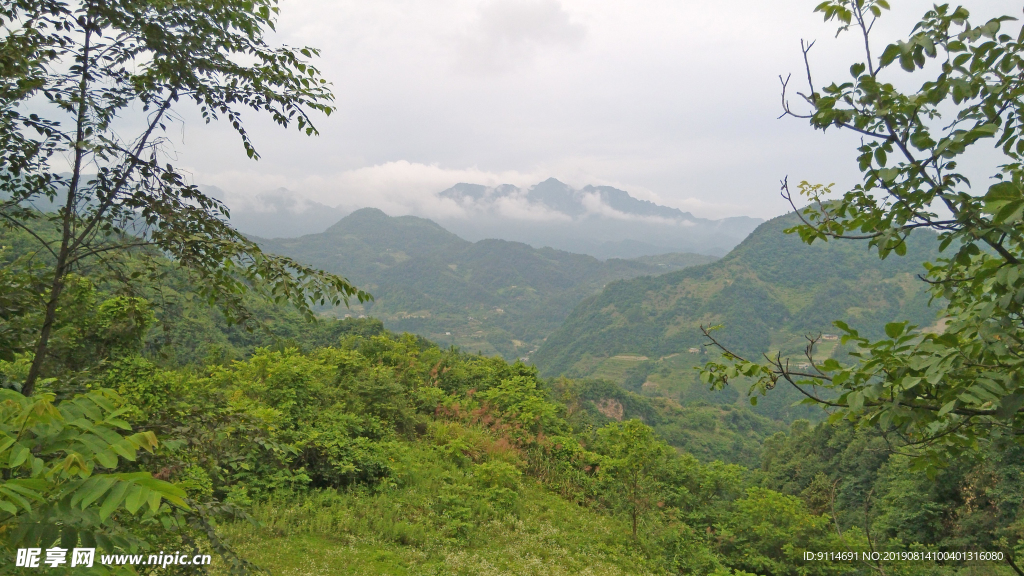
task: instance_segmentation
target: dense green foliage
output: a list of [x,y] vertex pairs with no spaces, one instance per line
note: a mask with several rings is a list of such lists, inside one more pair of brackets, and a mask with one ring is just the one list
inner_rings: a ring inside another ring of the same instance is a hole
[[749,408],[715,404],[699,401],[685,404],[660,396],[651,397],[626,390],[612,381],[587,379],[583,380],[556,379],[553,387],[576,419],[596,428],[623,420],[636,419],[653,428],[656,433],[674,448],[693,455],[703,462],[720,461],[754,467],[760,463],[762,443],[770,436],[787,428],[784,423],[753,413]]
[[[213,573],[271,573],[488,574],[694,574],[724,576],[924,575],[1018,576],[1024,545],[1021,449],[1001,435],[974,433],[971,417],[999,416],[1015,434],[1013,409],[972,414],[956,402],[926,414],[923,425],[967,430],[972,450],[921,473],[912,441],[897,435],[915,427],[857,412],[881,407],[880,392],[855,406],[848,390],[833,403],[852,419],[779,426],[795,416],[778,393],[765,415],[736,407],[737,389],[663,388],[703,358],[689,340],[694,323],[731,323],[720,343],[746,352],[778,351],[779,365],[799,348],[798,334],[823,330],[837,316],[852,347],[830,347],[825,367],[835,372],[841,359],[872,357],[881,371],[897,369],[908,391],[940,371],[959,383],[984,368],[999,377],[1009,364],[899,365],[900,354],[926,355],[976,336],[972,352],[997,361],[1015,355],[1013,286],[1019,279],[1004,253],[1016,251],[1012,189],[989,197],[993,226],[1008,222],[1008,248],[984,226],[973,228],[992,251],[962,251],[957,263],[983,280],[967,291],[992,290],[990,332],[971,324],[980,318],[969,297],[943,289],[958,324],[935,337],[887,321],[892,314],[935,320],[914,280],[918,260],[937,255],[934,236],[878,236],[881,250],[918,255],[918,259],[878,261],[847,244],[803,245],[779,233],[795,216],[769,222],[723,261],[662,277],[615,283],[585,304],[551,340],[546,369],[616,377],[546,380],[529,364],[437,345],[421,336],[389,332],[378,319],[325,319],[311,326],[308,296],[325,296],[302,279],[305,264],[276,282],[252,274],[244,287],[230,269],[240,263],[215,250],[208,271],[233,290],[229,299],[262,327],[231,325],[210,309],[210,286],[196,286],[180,251],[124,245],[124,230],[104,226],[115,259],[89,253],[68,266],[64,233],[28,219],[0,232],[0,573],[24,573],[12,564],[18,547],[95,546],[99,553],[182,551],[217,554]],[[616,275],[628,276],[651,263],[597,261],[500,242],[467,243],[421,220],[383,219],[370,211],[310,241],[323,259],[351,247],[359,266],[416,287],[410,302],[443,304],[464,295],[501,309],[492,297],[524,293],[509,316],[564,304]],[[866,552],[996,552],[1001,561],[806,560],[805,553]],[[32,89],[33,65],[18,58],[50,40],[26,28],[10,33],[1,52],[19,98]],[[249,13],[221,14],[232,2],[201,10],[189,4],[145,5],[139,21],[186,16],[235,28]],[[83,5],[81,17],[58,29],[58,36],[80,25],[84,41],[106,26],[139,24],[108,21],[121,4]],[[826,16],[849,20],[885,2],[822,3]],[[929,54],[927,33],[898,48],[907,69]],[[258,32],[271,22],[272,4],[258,3],[247,38],[263,48]],[[245,104],[288,111],[294,102],[260,92]],[[159,74],[136,88],[155,101],[171,80]],[[924,407],[893,395],[889,411],[912,418]],[[938,6],[925,28],[946,21],[965,27],[965,17]],[[998,43],[973,53],[1016,54],[1013,38],[999,36]],[[82,49],[78,103],[84,109],[89,49]],[[803,234],[834,233],[847,224],[824,218],[825,232],[804,223]],[[299,65],[292,52],[256,52],[257,57]],[[998,32],[998,21],[964,37],[968,44]],[[877,391],[888,381],[873,375],[852,383]],[[35,5],[27,0],[0,11],[8,19]],[[55,220],[91,226],[68,207]],[[276,306],[257,300],[246,288],[268,291]],[[158,570],[96,566],[92,573]],[[92,189],[104,204],[103,173]],[[54,22],[71,14],[57,2]],[[954,236],[978,221],[958,221]],[[189,567],[173,566],[169,573],[195,573]],[[5,205],[24,216],[27,204]],[[868,342],[877,332],[891,341]]]
[[[28,230],[36,248],[53,258],[42,270],[29,259],[16,261],[15,276],[28,277],[45,302],[32,345],[36,352],[21,387],[30,396],[39,378],[52,376],[44,370],[60,298],[71,276],[90,264],[116,267],[118,259],[138,246],[153,246],[174,259],[192,278],[196,292],[215,302],[236,322],[250,318],[240,295],[253,288],[312,317],[311,305],[368,300],[369,296],[340,277],[261,250],[226,223],[227,209],[218,201],[204,194],[172,165],[174,154],[166,134],[168,125],[181,119],[176,113],[182,99],[195,106],[207,122],[224,117],[239,137],[249,158],[259,158],[240,117],[243,111],[264,113],[284,128],[294,125],[307,134],[316,133],[310,114],[332,112],[330,87],[308,60],[316,54],[315,48],[270,47],[264,35],[272,31],[279,11],[276,0],[229,1],[212,4],[122,0],[117,2],[18,0],[0,6],[0,165],[0,225]],[[141,114],[136,132],[122,119],[129,114]]]
[[[1019,480],[1011,464],[986,477],[984,497],[999,514],[973,517],[974,540],[955,540],[956,530],[922,530],[929,518],[901,515],[907,497],[931,507],[970,507],[975,472],[963,472],[941,492],[882,450],[865,452],[862,441],[827,425],[796,427],[788,437],[764,418],[730,406],[686,406],[629,392],[608,381],[541,380],[530,366],[438,347],[418,337],[388,333],[376,320],[325,320],[310,328],[297,313],[278,310],[269,327],[293,342],[218,324],[211,310],[204,316],[183,285],[174,294],[179,307],[152,304],[138,294],[170,294],[177,277],[169,267],[166,287],[140,286],[133,302],[84,276],[58,338],[68,362],[50,368],[85,390],[101,386],[117,396],[132,434],[151,435],[153,454],[113,460],[109,473],[133,479],[146,472],[181,489],[190,507],[162,508],[169,527],[150,521],[129,488],[117,495],[123,507],[104,511],[130,539],[97,540],[97,546],[123,550],[194,549],[222,553],[215,570],[245,569],[242,558],[284,573],[305,573],[310,565],[339,573],[570,574],[587,567],[597,574],[697,573],[814,574],[866,573],[867,567],[802,561],[803,550],[868,549],[867,530],[857,521],[858,491],[836,498],[842,537],[820,495],[833,476],[854,469],[874,492],[870,529],[876,549],[900,550],[921,546],[996,546],[1014,552],[1020,510],[1007,503]],[[15,382],[27,367],[25,353],[0,367]],[[202,358],[184,353],[189,344],[213,343]],[[892,573],[928,573],[915,565],[889,564]],[[1002,574],[1000,566],[975,563],[975,573]],[[719,462],[718,457],[746,463],[750,468]],[[763,460],[758,446],[771,434]],[[666,440],[700,456],[670,447]]]
[[[834,242],[809,246],[782,232],[800,221],[792,214],[765,222],[727,256],[713,263],[657,276],[610,283],[601,294],[585,299],[532,358],[544,374],[611,377],[636,391],[651,395],[668,396],[688,405],[698,401],[716,404],[746,403],[745,395],[729,390],[710,394],[693,369],[703,364],[705,339],[699,326],[722,325],[718,338],[736,351],[756,357],[763,353],[779,353],[797,363],[804,362],[805,337],[840,332],[830,324],[839,319],[869,335],[884,335],[884,325],[898,318],[913,318],[918,325],[929,326],[937,323],[937,307],[929,307],[928,294],[915,275],[925,270],[915,263],[937,255],[937,241],[925,231],[908,238],[908,258],[882,261],[853,242]],[[791,406],[800,394],[790,391],[765,398],[754,409],[775,419],[818,418],[821,411]],[[651,358],[620,373],[604,373],[619,358],[626,360],[629,355]],[[830,341],[819,344],[819,357],[845,357],[847,350]]]
[[[187,510],[181,489],[144,471],[116,472],[122,459],[134,462],[140,449],[152,453],[158,442],[152,430],[125,435],[132,428],[121,417],[128,409],[118,406],[122,400],[110,390],[97,390],[54,405],[54,394],[39,394],[30,399],[10,390],[0,390],[0,456],[4,479],[0,484],[0,519],[8,552],[21,547],[48,547],[58,542],[69,550],[81,542],[83,546],[135,550],[146,544],[131,528],[173,521],[172,506]],[[114,514],[119,521],[108,522]]]
[[453,344],[490,355],[497,353],[510,360],[530,356],[547,336],[557,328],[580,300],[600,289],[610,281],[666,272],[714,260],[710,257],[693,254],[675,254],[631,260],[612,259],[602,262],[593,257],[546,248],[540,250],[522,243],[497,240],[465,241],[430,221],[414,217],[389,217],[377,209],[363,209],[351,214],[323,233],[292,239],[258,240],[266,250],[286,255],[328,271],[343,272],[354,282],[373,293],[375,300],[350,309],[336,308],[331,314],[371,314],[385,321],[392,328],[416,333],[443,344]]
[[[412,337],[385,335],[345,338],[340,346],[303,354],[293,350],[259,351],[249,360],[226,367],[214,365],[195,371],[160,369],[138,356],[109,367],[140,428],[164,431],[163,443],[146,465],[176,481],[196,501],[216,500],[260,510],[273,500],[286,509],[315,496],[333,507],[340,521],[370,498],[394,512],[369,525],[349,524],[347,538],[373,537],[421,549],[427,561],[451,548],[488,547],[483,535],[494,529],[515,530],[530,507],[521,501],[525,482],[542,482],[546,489],[598,516],[606,513],[611,532],[603,539],[620,551],[610,554],[606,562],[627,572],[664,570],[696,564],[706,571],[730,565],[729,556],[682,521],[721,523],[750,499],[762,506],[765,493],[743,494],[747,482],[740,468],[702,465],[690,457],[680,458],[636,419],[591,432],[591,426],[574,426],[574,419],[527,366],[437,349]],[[800,546],[826,545],[833,537],[823,517]],[[767,561],[793,565],[775,542],[756,539]],[[390,495],[413,506],[404,514],[390,502]],[[620,511],[627,520],[619,530],[613,527]],[[791,513],[812,519],[800,504]],[[632,477],[639,466],[642,482]]]
[[[105,473],[133,484],[80,507],[83,525],[106,514],[100,550],[194,550],[217,554],[215,572],[252,570],[247,560],[282,573],[477,574],[573,574],[588,569],[597,574],[867,574],[869,566],[803,561],[803,551],[997,546],[1008,553],[1018,554],[1020,510],[1010,502],[1020,480],[1010,459],[976,483],[986,468],[966,469],[938,490],[882,448],[827,425],[798,427],[783,436],[778,423],[734,406],[678,403],[629,391],[607,380],[540,379],[532,366],[439,347],[417,336],[388,333],[376,319],[323,320],[310,327],[294,310],[265,308],[268,331],[246,332],[203,306],[171,264],[140,251],[127,264],[162,267],[164,285],[141,282],[126,294],[124,284],[82,276],[64,296],[55,339],[62,360],[48,366],[65,383],[41,382],[40,398],[46,398],[51,386],[64,391],[55,405],[67,410],[104,390],[119,403],[126,436],[145,439],[150,452],[104,460]],[[822,487],[851,469],[864,487],[836,497],[840,534],[830,506],[823,506]],[[170,482],[186,504],[141,505],[145,482]],[[905,515],[907,498],[944,517],[971,518],[963,528],[923,529],[934,516]],[[0,372],[16,383],[27,369],[29,351],[0,362]],[[894,574],[934,574],[931,566],[886,563],[882,568]],[[870,527],[858,521],[858,495],[873,489]],[[1001,564],[975,563],[965,568],[979,574],[1006,574]],[[983,490],[985,514],[971,512],[977,490]],[[653,366],[633,364],[646,379]],[[4,245],[18,246],[17,235],[8,234]],[[4,540],[9,559],[16,541]],[[935,570],[956,572],[959,564]]]
[[912,280],[924,270],[919,263],[937,254],[937,242],[923,233],[910,237],[908,250],[914,257],[882,261],[853,242],[806,245],[782,231],[800,221],[793,214],[764,223],[723,259],[710,264],[661,275],[611,283],[602,293],[584,301],[533,357],[544,374],[568,373],[584,354],[607,356],[629,353],[659,358],[705,343],[699,324],[723,324],[722,340],[744,352],[756,354],[782,348],[787,355],[804,348],[803,335],[830,331],[832,320],[844,320],[872,335],[882,335],[885,323],[906,315],[924,325],[936,323],[936,311],[928,309],[926,291]]
[[[828,0],[816,8],[839,26],[839,33],[854,30],[863,39],[863,51],[849,68],[852,81],[832,82],[819,92],[812,84],[804,98],[809,108],[805,115],[794,112],[783,94],[784,113],[807,119],[814,129],[846,128],[864,136],[856,158],[864,179],[837,199],[831,196],[831,187],[801,182],[799,192],[812,203],[797,213],[801,221],[789,231],[808,244],[854,240],[876,251],[881,260],[921,262],[923,255],[909,251],[920,228],[937,234],[941,254],[926,258],[924,279],[932,297],[946,302],[942,329],[920,331],[920,318],[902,313],[877,334],[834,317],[852,358],[828,359],[800,369],[777,359],[754,357],[724,341],[715,342],[727,353],[725,363],[709,363],[701,377],[718,387],[741,375],[755,381],[750,390],[765,393],[779,383],[806,396],[805,403],[828,407],[834,421],[843,418],[884,432],[920,466],[932,471],[996,444],[1019,443],[1024,437],[1024,234],[1024,27],[1005,30],[1017,18],[1003,15],[978,25],[965,8],[938,4],[924,14],[906,40],[893,41],[873,57],[871,30],[889,4],[883,0]],[[959,164],[990,145],[997,151],[968,172],[990,178],[986,192],[978,193]],[[795,202],[784,179],[783,196]]]
[[976,458],[962,460],[940,471],[932,478],[920,473],[909,473],[912,461],[904,455],[891,455],[884,437],[876,431],[859,430],[847,423],[836,426],[823,423],[813,426],[805,421],[796,421],[788,435],[780,433],[766,441],[763,463],[763,485],[787,494],[800,496],[812,510],[833,514],[841,526],[859,526],[880,541],[894,539],[906,542],[931,542],[948,549],[1021,550],[1024,545],[1024,517],[1019,493],[1024,489],[1020,446],[1004,450],[994,445]]

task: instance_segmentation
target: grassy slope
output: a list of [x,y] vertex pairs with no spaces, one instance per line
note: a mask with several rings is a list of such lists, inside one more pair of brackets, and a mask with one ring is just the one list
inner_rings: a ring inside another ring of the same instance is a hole
[[420,443],[410,446],[402,485],[379,493],[321,491],[300,500],[278,501],[257,505],[252,513],[262,526],[241,522],[225,527],[225,536],[248,559],[280,576],[363,574],[397,575],[545,575],[576,574],[611,575],[658,573],[634,550],[627,525],[622,521],[570,503],[528,479],[523,487],[516,510],[502,518],[494,518],[473,526],[466,535],[451,534],[432,511],[446,481],[462,474],[457,466],[437,459],[436,453]]
[[292,239],[258,240],[265,250],[286,255],[330,271],[340,273],[375,295],[377,301],[367,306],[329,312],[337,315],[365,313],[383,319],[389,328],[421,334],[443,345],[454,344],[470,350],[512,358],[529,356],[561,323],[579,301],[601,289],[607,282],[644,275],[658,274],[709,261],[710,257],[694,255],[664,255],[640,261],[613,259],[602,262],[592,257],[547,248],[537,249],[521,243],[490,239],[470,244],[429,220],[413,217],[390,217],[376,209],[364,209],[353,213],[323,233]]
[[[720,339],[739,353],[753,357],[772,350],[799,361],[806,343],[804,335],[837,332],[830,322],[840,319],[870,335],[880,335],[885,322],[905,318],[923,326],[934,323],[935,311],[928,308],[924,285],[913,276],[923,270],[919,263],[936,255],[935,241],[924,233],[910,237],[908,255],[881,260],[862,244],[837,241],[807,246],[782,230],[797,223],[793,214],[764,223],[727,256],[719,261],[651,278],[644,277],[609,284],[601,294],[585,299],[532,358],[543,373],[610,378],[628,385],[632,374],[638,393],[665,395],[684,401],[736,402],[740,395],[729,391],[714,396],[695,388],[695,369],[708,357],[702,352],[689,352],[705,343],[698,326],[723,324]],[[776,393],[768,412],[788,419],[806,414],[788,407],[792,399]],[[817,352],[819,358],[838,352],[834,342],[823,342]],[[639,363],[630,357],[648,357],[648,362]]]

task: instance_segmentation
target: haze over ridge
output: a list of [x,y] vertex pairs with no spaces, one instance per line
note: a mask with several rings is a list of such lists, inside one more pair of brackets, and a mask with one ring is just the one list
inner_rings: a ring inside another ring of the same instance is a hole
[[[737,217],[714,220],[696,217],[691,213],[638,198],[614,187],[587,185],[577,190],[553,177],[526,188],[508,184],[494,186],[460,183],[432,194],[415,205],[400,207],[374,206],[393,216],[412,215],[428,218],[467,240],[498,239],[523,242],[538,248],[547,246],[601,258],[630,257],[677,252],[691,252],[721,256],[738,243],[762,221],[754,218]],[[310,199],[303,194],[281,189],[243,196],[210,187],[209,192],[225,201],[231,210],[231,221],[243,232],[263,237],[294,237],[322,231],[346,215],[366,206],[332,206]]]

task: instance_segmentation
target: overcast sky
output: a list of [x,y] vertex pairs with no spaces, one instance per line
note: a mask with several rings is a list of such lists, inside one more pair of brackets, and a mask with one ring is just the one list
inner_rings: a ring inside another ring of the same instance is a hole
[[[394,215],[412,213],[430,216],[434,194],[458,182],[529,185],[552,176],[575,186],[602,184],[623,188],[635,196],[709,217],[744,215],[768,218],[788,209],[777,193],[780,178],[852,184],[857,178],[854,156],[859,139],[849,132],[813,132],[803,120],[779,118],[779,76],[792,72],[798,88],[805,89],[799,43],[801,38],[819,41],[811,54],[816,84],[848,78],[849,63],[863,60],[859,40],[850,34],[834,39],[835,27],[812,12],[817,0],[284,0],[275,42],[321,48],[320,68],[333,84],[338,112],[317,122],[321,136],[309,138],[249,115],[249,128],[263,157],[259,162],[248,161],[235,135],[224,126],[206,126],[186,113],[178,164],[192,171],[196,183],[220,186],[235,199],[284,186],[298,195],[333,206],[382,208]],[[893,0],[894,10],[876,27],[876,55],[890,41],[906,34],[931,2]],[[981,15],[1020,12],[1020,2],[990,0],[966,3]]]

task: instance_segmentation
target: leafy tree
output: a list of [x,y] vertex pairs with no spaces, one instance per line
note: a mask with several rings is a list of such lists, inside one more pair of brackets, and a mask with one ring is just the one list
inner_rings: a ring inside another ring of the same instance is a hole
[[833,550],[867,550],[862,533],[856,530],[849,530],[844,534],[836,534],[829,516],[811,514],[800,499],[762,488],[747,488],[746,497],[735,502],[735,510],[724,519],[717,538],[719,550],[728,564],[735,568],[757,574],[787,575],[806,574],[847,574],[854,571],[841,562],[795,564],[792,559],[801,557],[805,551]]
[[630,519],[633,539],[637,537],[639,521],[658,503],[658,498],[662,493],[661,476],[664,471],[671,449],[654,433],[653,429],[638,420],[628,420],[624,422],[609,425],[599,430],[598,434],[601,442],[600,451],[604,457],[601,464],[600,472],[605,480],[611,484],[617,505],[624,507]]
[[499,384],[479,393],[477,396],[480,401],[492,403],[504,413],[532,432],[540,432],[557,433],[559,428],[557,418],[558,406],[549,401],[547,391],[538,387],[536,377],[516,376],[511,378],[502,380]]
[[[1024,423],[1024,322],[1024,176],[1022,126],[1024,119],[1024,30],[1003,31],[1013,18],[1005,15],[974,26],[966,8],[938,5],[927,11],[908,37],[888,45],[879,54],[873,44],[872,25],[890,6],[883,0],[827,0],[815,9],[840,26],[839,33],[853,31],[863,39],[864,56],[850,67],[851,79],[816,88],[808,63],[807,114],[792,109],[787,99],[788,79],[783,82],[784,114],[809,120],[811,126],[824,131],[831,127],[855,131],[864,138],[857,158],[864,180],[836,199],[829,196],[832,187],[802,183],[799,190],[812,204],[796,212],[803,222],[789,230],[807,243],[848,239],[868,242],[882,258],[905,254],[908,235],[917,228],[937,232],[943,254],[925,267],[933,298],[947,301],[944,330],[923,332],[907,322],[888,323],[884,339],[871,340],[840,321],[844,344],[852,348],[853,365],[811,360],[816,340],[812,338],[806,350],[811,368],[795,370],[779,357],[760,363],[726,352],[727,361],[708,363],[701,377],[717,387],[742,374],[756,379],[752,390],[763,393],[782,381],[800,390],[807,402],[828,407],[836,418],[847,418],[864,426],[878,427],[889,444],[914,454],[916,466],[932,469],[978,447],[982,440],[1021,440]],[[964,156],[992,145],[1003,157],[990,168],[991,185],[977,193],[958,164]],[[797,207],[784,180],[783,196]],[[807,63],[811,45],[803,45]],[[901,90],[917,80],[916,89]]]
[[[324,273],[287,258],[267,255],[228,225],[226,207],[204,194],[168,161],[169,141],[162,135],[181,103],[192,102],[208,123],[222,117],[232,125],[250,159],[259,157],[242,123],[243,110],[266,114],[283,127],[294,125],[309,135],[316,133],[310,114],[332,112],[330,87],[308,59],[318,54],[313,48],[269,47],[264,34],[273,28],[278,9],[276,0],[228,0],[223,2],[128,0],[103,1],[15,0],[0,7],[0,23],[7,34],[0,42],[0,149],[0,221],[34,236],[49,268],[40,323],[33,342],[34,360],[21,389],[30,396],[42,374],[58,309],[70,273],[91,261],[116,269],[119,258],[132,249],[151,245],[173,258],[190,273],[202,297],[220,302],[231,320],[249,320],[241,294],[254,286],[279,303],[290,302],[311,318],[313,302],[336,304],[369,297],[339,276]],[[142,132],[128,135],[119,120],[137,109],[146,114]]]
[[158,443],[152,431],[128,434],[130,427],[121,417],[125,411],[117,394],[109,390],[97,390],[54,405],[54,395],[46,393],[29,398],[11,390],[0,390],[0,466],[3,470],[3,480],[0,484],[0,530],[4,532],[3,544],[9,559],[19,547],[48,547],[57,542],[69,550],[80,543],[112,552],[116,548],[136,550],[144,543],[133,531],[125,528],[126,523],[168,521],[172,510],[166,503],[185,509],[184,492],[173,484],[153,477],[147,472],[116,472],[121,460],[135,461],[140,450],[152,452]]

